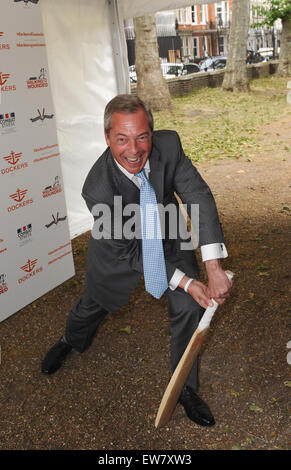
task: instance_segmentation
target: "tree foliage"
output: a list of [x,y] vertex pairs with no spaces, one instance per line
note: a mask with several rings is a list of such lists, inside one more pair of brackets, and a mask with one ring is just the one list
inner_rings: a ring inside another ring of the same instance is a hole
[[266,25],[270,27],[274,25],[275,21],[279,19],[286,20],[291,18],[291,0],[270,0],[259,6],[253,6],[253,12],[257,13],[258,16],[263,18],[257,22],[252,24],[252,27],[258,27],[264,25]]

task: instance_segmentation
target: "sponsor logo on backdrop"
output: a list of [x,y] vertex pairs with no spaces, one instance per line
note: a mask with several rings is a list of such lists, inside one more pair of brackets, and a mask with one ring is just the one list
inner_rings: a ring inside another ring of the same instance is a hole
[[28,47],[32,48],[37,47],[42,47],[46,46],[45,42],[44,41],[44,33],[42,32],[17,32],[16,34],[21,42],[17,42],[16,46],[19,47],[23,48]]
[[38,108],[37,110],[37,114],[39,114],[35,117],[31,118],[30,119],[32,123],[39,121],[43,121],[42,122],[46,119],[52,119],[54,116],[54,114],[46,114],[45,112],[45,108],[43,108],[42,112],[42,114]]
[[15,113],[13,112],[8,113],[0,114],[0,133],[2,134],[14,131],[15,125]]
[[43,68],[41,68],[39,73],[37,76],[33,76],[28,79],[27,82],[27,88],[37,88],[46,87],[48,86],[47,73],[45,69]]
[[[62,245],[53,250],[48,253],[49,256],[53,256],[54,258],[49,261],[48,264],[49,265],[55,262],[60,260],[66,256],[72,253],[72,251],[71,242],[69,242],[64,245]],[[67,250],[68,248],[68,252],[63,250]]]
[[27,243],[31,241],[32,235],[32,224],[28,224],[24,226],[17,229],[17,234],[19,241],[19,245],[22,246]]
[[37,262],[38,264],[38,259],[34,259],[32,260],[28,259],[25,265],[21,266],[20,269],[25,272],[28,273],[22,277],[18,279],[18,283],[20,284],[30,279],[36,275],[37,275],[43,271],[43,267],[41,266],[40,266],[36,268]]
[[31,4],[29,3],[34,4],[36,4],[34,5],[38,4],[39,0],[14,0],[14,3],[22,3],[22,2],[26,5]]
[[40,156],[39,157],[34,159],[35,160],[32,161],[37,162],[43,161],[54,157],[60,156],[60,154],[58,150],[58,144],[53,144],[51,145],[47,145],[43,147],[38,148],[34,148],[34,152],[36,153],[40,152]]
[[1,169],[1,174],[6,174],[23,169],[28,167],[28,162],[21,162],[20,160],[22,157],[22,152],[16,153],[12,150],[8,156],[4,156],[3,158],[6,162],[10,164],[10,166],[5,168]]
[[8,291],[8,287],[6,281],[6,274],[4,273],[0,273],[0,294],[2,294]]
[[60,178],[59,176],[55,176],[55,179],[53,184],[44,188],[43,193],[42,191],[43,198],[49,197],[61,192],[62,191],[62,187],[60,183]]
[[10,198],[14,200],[17,203],[7,208],[8,212],[12,212],[19,209],[24,207],[34,202],[32,198],[26,199],[25,199],[28,192],[27,188],[22,190],[18,188],[17,189],[14,194],[9,195]]
[[6,72],[0,72],[0,82],[1,92],[5,92],[14,91],[16,90],[16,86],[15,84],[11,84],[11,74],[10,74]]
[[61,222],[65,221],[67,217],[68,216],[60,217],[59,216],[59,212],[57,212],[57,215],[52,214],[52,218],[53,220],[46,224],[45,225],[46,228],[50,228],[52,226],[56,226]]
[[0,51],[3,50],[10,50],[10,44],[8,43],[3,42],[2,39],[4,35],[4,34],[5,33],[0,31]]

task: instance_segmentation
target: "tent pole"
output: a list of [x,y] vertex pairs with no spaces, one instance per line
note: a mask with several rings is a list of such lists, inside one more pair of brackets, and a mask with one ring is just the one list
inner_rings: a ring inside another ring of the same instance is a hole
[[127,49],[123,23],[120,19],[117,0],[108,0],[108,2],[111,20],[111,24],[112,46],[117,86],[118,93],[130,93],[130,89],[128,67]]

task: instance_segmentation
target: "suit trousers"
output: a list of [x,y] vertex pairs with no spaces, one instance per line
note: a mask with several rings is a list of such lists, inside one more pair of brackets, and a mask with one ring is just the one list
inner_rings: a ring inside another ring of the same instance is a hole
[[[170,322],[171,338],[170,354],[171,362],[171,369],[173,373],[191,338],[197,327],[204,310],[193,298],[182,289],[178,287],[175,291],[167,289],[166,293],[168,300],[168,310]],[[84,294],[73,307],[68,315],[65,334],[66,341],[75,349],[79,352],[82,352],[89,347],[95,335],[100,324],[109,312],[99,306],[90,296],[86,288]],[[198,387],[198,360],[196,360],[187,379],[186,384],[190,386],[197,391]]]

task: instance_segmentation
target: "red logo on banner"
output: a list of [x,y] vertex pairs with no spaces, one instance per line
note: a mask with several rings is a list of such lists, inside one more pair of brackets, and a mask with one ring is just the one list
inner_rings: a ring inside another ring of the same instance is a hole
[[7,208],[8,212],[11,212],[17,209],[24,207],[29,204],[33,203],[33,199],[29,199],[25,200],[24,199],[28,191],[27,189],[21,190],[18,188],[15,193],[10,195],[9,197],[18,203],[14,205]]
[[38,75],[30,77],[27,81],[27,87],[30,88],[35,88],[46,87],[48,86],[47,73],[45,69],[45,68],[42,67]]
[[11,91],[15,91],[16,89],[16,85],[14,85],[4,86],[8,80],[10,76],[10,74],[8,73],[4,73],[0,72],[0,81],[1,91],[4,92]]
[[10,75],[11,74],[3,74],[1,71],[0,73],[0,84],[1,86],[5,85],[5,84],[7,81]]
[[37,263],[38,259],[31,260],[29,258],[27,263],[28,264],[26,264],[20,268],[26,272],[30,273],[34,268]]
[[[6,43],[1,43],[0,41],[0,50],[5,50],[3,49],[9,50],[10,48],[10,44]],[[4,34],[4,32],[0,32],[0,39]]]
[[25,162],[18,164],[19,161],[22,156],[22,152],[16,153],[12,150],[10,154],[10,155],[3,157],[3,159],[7,161],[11,166],[7,168],[2,169],[1,172],[3,174],[11,173],[12,172],[28,167],[28,163],[26,162]]
[[39,268],[35,269],[35,267],[38,261],[38,259],[36,259],[32,260],[28,259],[26,264],[25,265],[20,267],[20,269],[21,269],[27,273],[27,274],[23,276],[24,277],[18,279],[18,283],[20,284],[25,281],[38,274],[43,271],[43,267],[41,265]]
[[25,196],[28,191],[29,190],[22,190],[22,191],[18,188],[16,192],[17,193],[15,193],[11,195],[10,194],[10,198],[14,199],[17,202],[21,202],[25,197]]
[[45,188],[42,193],[43,194],[43,198],[49,197],[56,194],[61,192],[62,191],[62,187],[60,184],[60,178],[59,176],[55,176],[55,179],[53,184]]
[[9,156],[3,157],[8,163],[12,165],[16,165],[20,159],[22,155],[22,153],[21,152],[17,153],[14,153],[12,150]]

